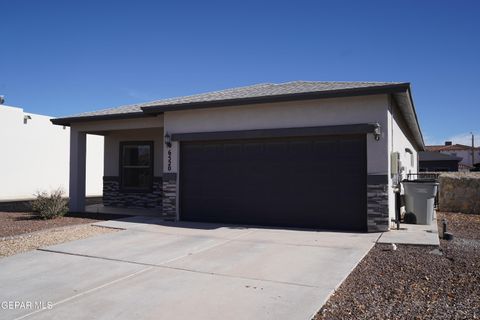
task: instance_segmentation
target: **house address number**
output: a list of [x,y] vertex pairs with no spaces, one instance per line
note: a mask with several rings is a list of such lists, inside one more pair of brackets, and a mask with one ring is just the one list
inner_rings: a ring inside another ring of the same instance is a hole
[[172,170],[172,152],[170,148],[167,153],[168,157],[167,158],[167,170],[170,171]]

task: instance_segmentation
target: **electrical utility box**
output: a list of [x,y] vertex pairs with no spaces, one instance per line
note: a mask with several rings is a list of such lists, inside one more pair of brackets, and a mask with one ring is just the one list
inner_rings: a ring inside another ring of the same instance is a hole
[[399,174],[401,169],[400,153],[398,152],[392,152],[391,155],[391,175]]

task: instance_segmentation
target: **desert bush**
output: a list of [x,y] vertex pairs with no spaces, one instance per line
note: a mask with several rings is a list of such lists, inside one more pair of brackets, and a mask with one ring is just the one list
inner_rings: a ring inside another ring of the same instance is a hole
[[63,197],[64,193],[62,189],[58,189],[50,193],[44,192],[37,192],[36,197],[32,204],[32,209],[36,214],[44,219],[50,219],[63,216],[68,212],[68,199]]

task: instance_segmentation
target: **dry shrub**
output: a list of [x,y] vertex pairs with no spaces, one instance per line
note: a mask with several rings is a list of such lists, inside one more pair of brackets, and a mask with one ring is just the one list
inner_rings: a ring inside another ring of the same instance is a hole
[[39,216],[44,219],[51,219],[63,216],[68,212],[68,200],[64,197],[64,190],[60,189],[55,190],[50,193],[44,191],[40,192],[37,192],[36,197],[32,204],[32,208],[35,213]]

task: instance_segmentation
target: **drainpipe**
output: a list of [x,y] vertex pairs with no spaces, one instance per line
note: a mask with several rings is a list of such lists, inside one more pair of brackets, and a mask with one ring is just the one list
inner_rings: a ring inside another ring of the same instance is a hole
[[394,190],[395,198],[395,219],[392,219],[392,223],[393,221],[396,225],[398,231],[400,228],[400,218],[401,198],[401,185],[399,182],[397,186]]

